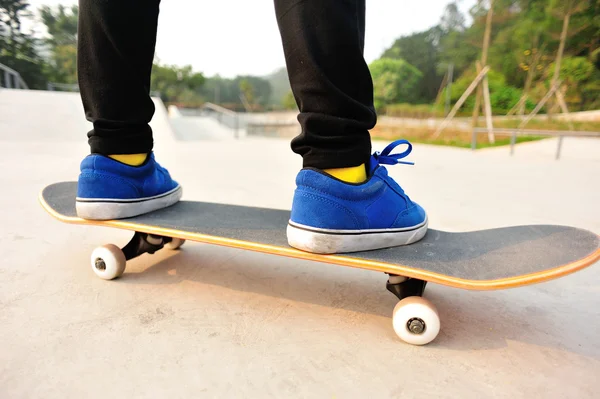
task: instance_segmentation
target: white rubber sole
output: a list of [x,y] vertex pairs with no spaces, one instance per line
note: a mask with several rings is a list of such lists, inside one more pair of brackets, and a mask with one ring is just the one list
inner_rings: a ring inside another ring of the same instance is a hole
[[135,216],[150,212],[170,206],[178,202],[182,195],[182,189],[180,185],[172,190],[158,196],[129,200],[97,199],[86,199],[76,198],[76,209],[78,217],[85,219],[96,220],[109,220],[126,218]]
[[423,223],[412,227],[401,229],[359,230],[333,230],[317,229],[294,223],[290,221],[287,227],[287,236],[289,245],[297,249],[312,253],[327,254],[357,252],[406,245],[416,242],[423,238],[427,232],[428,224],[427,218]]

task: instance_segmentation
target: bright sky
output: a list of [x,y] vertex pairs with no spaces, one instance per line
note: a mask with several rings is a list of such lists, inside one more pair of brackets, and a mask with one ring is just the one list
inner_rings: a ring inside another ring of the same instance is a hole
[[[272,0],[249,1],[245,0],[222,0],[209,2],[186,0],[162,0],[160,11],[156,55],[162,63],[182,65],[191,64],[195,70],[210,76],[217,74],[226,77],[248,74],[263,76],[285,65],[283,53]],[[374,60],[400,36],[427,29],[437,23],[450,0],[367,0],[367,12],[365,58],[369,63]],[[77,4],[77,0],[28,0],[33,10],[42,5]],[[465,14],[476,0],[461,0],[460,7]]]

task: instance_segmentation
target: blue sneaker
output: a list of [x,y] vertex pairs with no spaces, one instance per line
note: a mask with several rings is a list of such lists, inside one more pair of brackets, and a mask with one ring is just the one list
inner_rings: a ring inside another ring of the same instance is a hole
[[[411,244],[423,238],[428,228],[428,220],[425,210],[409,198],[402,189],[388,174],[387,169],[379,164],[414,164],[411,162],[399,161],[412,151],[412,146],[407,140],[399,140],[390,144],[380,153],[376,152],[371,158],[368,166],[368,178],[365,182],[358,184],[343,182],[322,171],[311,168],[303,168],[296,177],[297,187],[295,191],[290,219],[287,229],[288,244],[292,247],[309,252],[326,254],[362,251]],[[395,147],[402,144],[408,144],[408,149],[400,154],[389,154]]]
[[152,152],[141,166],[131,166],[120,162],[106,156],[95,154],[88,155],[81,163],[76,202],[76,208],[78,216],[85,219],[106,220],[126,218],[142,214],[172,205],[180,200],[182,193],[182,188],[177,182],[171,179],[169,172],[157,163]]

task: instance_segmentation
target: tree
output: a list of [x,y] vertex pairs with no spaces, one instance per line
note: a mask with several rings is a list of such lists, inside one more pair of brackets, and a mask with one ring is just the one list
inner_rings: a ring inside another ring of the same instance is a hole
[[53,82],[58,83],[77,84],[77,39],[78,17],[78,6],[73,6],[68,9],[60,4],[56,9],[46,6],[41,7],[40,12],[41,18],[46,27],[49,36],[45,41],[50,50],[50,54],[49,67],[47,72],[48,78]]
[[[523,98],[536,102],[542,99],[548,91],[552,74],[561,69],[559,57],[584,57],[594,65],[594,70],[588,79],[577,84],[577,94],[570,87],[567,93],[574,108],[589,109],[600,106],[599,92],[600,62],[600,0],[493,0],[493,11],[490,15],[491,25],[487,62],[493,72],[504,76],[504,86],[492,86],[490,94],[496,101],[496,110],[503,110],[507,104],[512,104],[515,93],[520,90]],[[490,0],[478,0],[469,12],[473,22],[467,26],[455,0],[449,3],[437,25],[427,30],[398,38],[391,47],[382,54],[382,58],[403,59],[420,70],[423,76],[416,90],[419,96],[413,101],[434,101],[446,71],[452,64],[454,80],[463,76],[474,77],[475,63],[481,57]],[[522,100],[517,108],[519,113],[532,104]],[[389,88],[382,77],[378,87]],[[390,91],[383,90],[380,94],[391,95]],[[466,105],[473,105],[471,100]]]
[[[522,90],[508,84],[505,76],[498,72],[491,70],[487,73],[490,92],[490,99],[492,110],[494,114],[504,114],[517,104],[522,94]],[[451,99],[454,104],[465,91],[477,75],[474,67],[461,76],[452,86],[451,93]],[[476,99],[474,95],[470,95],[461,108],[462,110],[473,109]],[[534,105],[530,100],[524,103],[526,108],[530,110]]]
[[[563,56],[571,16],[584,10],[589,6],[589,0],[551,0],[549,8],[556,15],[562,17],[563,21],[562,31],[560,37],[560,42],[556,57],[554,64],[555,64],[554,72],[551,83],[551,88],[556,86],[558,83],[562,58]],[[548,106],[548,116],[551,117],[553,107],[551,102]]]
[[457,74],[461,73],[472,63],[476,56],[470,47],[464,45],[465,18],[458,8],[456,0],[447,5],[438,25],[424,31],[401,37],[394,42],[392,46],[383,53],[381,58],[402,59],[417,68],[424,75],[416,89],[417,95],[414,102],[430,102],[435,99],[449,64],[454,64],[454,69]]
[[241,96],[242,96],[241,100],[246,108],[250,110],[255,102],[255,98],[254,89],[252,85],[246,77],[239,82],[239,87]]
[[189,103],[194,102],[200,102],[199,90],[205,82],[204,76],[200,73],[194,72],[191,66],[178,67],[173,65],[162,65],[155,63],[152,68],[151,81],[151,86],[153,91],[157,91],[161,94],[161,99],[166,102],[180,102],[184,101]]
[[269,75],[265,76],[265,78],[269,83],[271,91],[269,98],[269,104],[276,106],[281,106],[284,99],[288,94],[291,88],[287,71],[286,67],[281,67]]
[[465,27],[465,17],[460,11],[458,7],[457,0],[448,4],[445,9],[440,21],[439,26],[442,31],[446,34],[457,31],[460,32],[464,31]]
[[421,73],[423,77],[417,87],[413,88],[415,95],[411,97],[413,102],[431,102],[436,96],[443,77],[438,73],[437,67],[439,62],[439,55],[437,46],[441,32],[437,26],[426,31],[402,37],[396,40],[390,49],[387,50],[383,53],[382,58],[403,60],[418,69]]
[[380,58],[369,65],[374,84],[374,98],[376,108],[381,109],[383,106],[394,103],[414,102],[419,97],[416,89],[423,75],[419,70],[404,60],[400,59]]
[[77,41],[78,23],[78,6],[74,5],[69,8],[59,4],[55,9],[48,6],[42,6],[40,9],[40,14],[42,21],[45,25],[50,38],[46,41],[54,45],[76,45]]
[[36,89],[44,88],[46,81],[44,74],[44,60],[38,55],[39,41],[35,37],[22,31],[22,20],[32,17],[28,9],[30,5],[26,0],[0,0],[0,63],[4,64],[18,72],[27,84],[29,88]]
[[238,94],[243,93],[247,96],[250,94],[251,98],[246,97],[252,106],[259,106],[263,107],[268,105],[271,95],[271,86],[268,80],[260,77],[247,75],[243,76],[239,76],[234,79],[232,83],[237,90],[235,94],[238,103],[240,102]]
[[561,31],[559,48],[556,56],[554,73],[552,81],[554,84],[558,79],[560,71],[561,60],[563,56],[571,16],[585,10],[589,7],[589,0],[551,0],[550,7],[551,12],[562,18],[563,22],[562,31]]
[[290,90],[289,90],[282,100],[282,104],[285,109],[292,110],[296,110],[297,108],[297,104],[294,96],[292,91]]
[[[565,100],[573,109],[585,109],[585,103],[590,100],[586,96],[595,83],[591,80],[594,76],[594,65],[585,57],[566,57],[562,59],[560,67],[559,78],[563,83],[566,93]],[[550,68],[554,69],[556,65],[552,64]]]

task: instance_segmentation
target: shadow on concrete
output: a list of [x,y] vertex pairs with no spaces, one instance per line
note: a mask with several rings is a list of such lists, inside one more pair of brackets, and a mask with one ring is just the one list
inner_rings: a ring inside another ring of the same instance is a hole
[[[391,315],[397,299],[385,289],[386,275],[363,270],[290,259],[226,248],[218,249],[206,244],[186,243],[186,248],[163,255],[147,255],[131,261],[130,270],[113,283],[126,284],[147,284],[154,285],[175,284],[188,280],[233,290],[313,304],[333,309],[337,308],[389,318],[389,326],[382,333],[391,339],[396,340],[391,324]],[[600,352],[591,345],[582,346],[577,335],[577,328],[571,330],[567,324],[571,321],[568,314],[557,318],[555,309],[549,302],[535,298],[535,285],[508,290],[484,292],[468,291],[433,284],[429,284],[424,295],[437,306],[442,322],[442,329],[437,338],[430,346],[459,351],[490,350],[506,347],[511,340],[579,354],[587,357],[600,358]],[[155,258],[155,263],[144,270],[144,264]],[[557,337],[562,337],[561,332],[572,336],[559,341]],[[527,299],[533,296],[534,300],[528,303]]]

